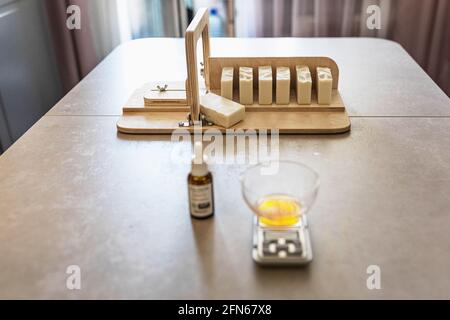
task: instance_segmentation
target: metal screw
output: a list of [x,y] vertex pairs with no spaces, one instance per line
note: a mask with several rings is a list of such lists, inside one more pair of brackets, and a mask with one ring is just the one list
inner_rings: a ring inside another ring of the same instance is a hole
[[166,84],[165,83],[164,87],[162,87],[158,85],[157,88],[160,92],[166,92],[168,88],[168,85]]

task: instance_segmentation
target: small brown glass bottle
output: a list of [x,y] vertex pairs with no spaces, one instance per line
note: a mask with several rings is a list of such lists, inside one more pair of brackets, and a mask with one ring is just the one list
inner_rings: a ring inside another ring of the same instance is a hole
[[201,142],[197,142],[194,146],[194,156],[192,162],[192,170],[188,177],[189,207],[191,216],[198,219],[204,219],[212,217],[214,214],[214,201],[213,178],[212,174],[209,171],[206,159],[203,155],[202,145]]

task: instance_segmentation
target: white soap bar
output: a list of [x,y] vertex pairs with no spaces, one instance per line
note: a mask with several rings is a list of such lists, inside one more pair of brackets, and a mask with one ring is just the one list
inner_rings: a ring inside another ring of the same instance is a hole
[[309,67],[305,66],[296,66],[297,76],[297,103],[301,105],[304,104],[311,104],[312,79]]
[[272,94],[273,90],[273,84],[272,67],[270,66],[260,66],[258,70],[259,88],[258,87],[259,93],[259,104],[262,105],[267,105],[272,104],[273,100]]
[[200,97],[200,108],[202,113],[206,116],[207,120],[212,122],[217,125],[227,128],[229,128],[237,123],[241,121],[245,118],[245,108],[243,105],[222,97],[213,93],[208,93],[205,95]]
[[318,104],[322,104],[327,105],[331,104],[332,88],[333,81],[332,76],[331,70],[328,68],[317,67],[317,86],[318,100]]
[[279,67],[277,68],[276,91],[276,104],[283,105],[289,104],[290,100],[290,69],[287,67]]
[[232,100],[233,100],[233,80],[234,68],[232,67],[226,67],[222,69],[221,86],[221,96],[227,99]]
[[239,72],[240,76],[239,83],[240,99],[240,103],[244,105],[249,105],[253,104],[253,68],[247,67],[240,67]]

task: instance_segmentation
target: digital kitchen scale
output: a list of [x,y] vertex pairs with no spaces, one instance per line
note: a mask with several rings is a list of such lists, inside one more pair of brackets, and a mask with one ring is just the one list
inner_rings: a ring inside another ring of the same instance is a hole
[[279,227],[269,226],[261,223],[259,219],[255,216],[253,228],[253,258],[258,264],[270,266],[284,265],[289,266],[298,266],[305,265],[311,262],[313,258],[309,229],[306,216],[305,214],[297,225]]

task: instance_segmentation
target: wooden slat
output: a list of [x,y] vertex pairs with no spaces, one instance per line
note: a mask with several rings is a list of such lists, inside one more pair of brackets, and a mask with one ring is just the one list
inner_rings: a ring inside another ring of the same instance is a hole
[[[188,80],[187,88],[188,90],[188,103],[191,107],[191,114],[194,120],[199,120],[200,110],[199,87],[197,75],[198,75],[197,64],[197,43],[201,36],[202,37],[203,47],[203,56],[205,75],[209,75],[210,71],[210,53],[209,30],[208,26],[209,22],[209,14],[207,8],[201,8],[196,15],[186,31],[185,42],[186,40],[186,52]],[[209,87],[209,80],[206,76],[206,86]]]

